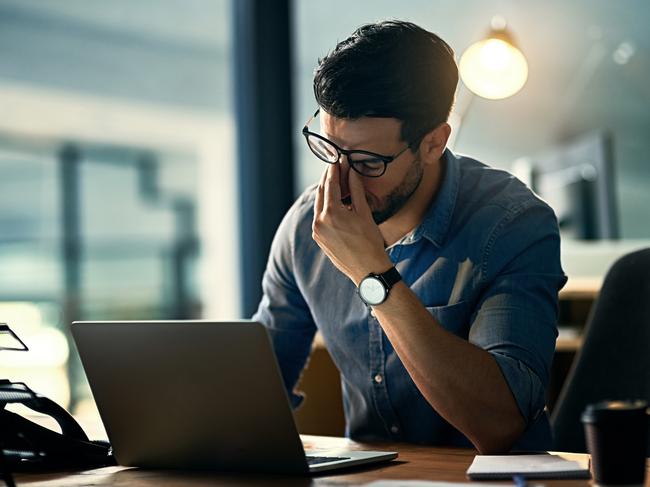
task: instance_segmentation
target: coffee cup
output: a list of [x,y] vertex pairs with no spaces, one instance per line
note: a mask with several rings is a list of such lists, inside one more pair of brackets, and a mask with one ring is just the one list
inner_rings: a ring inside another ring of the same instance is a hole
[[640,400],[633,401],[604,401],[587,406],[581,417],[584,426],[587,446],[591,457],[591,465],[594,484],[605,486],[622,485],[643,485],[646,471],[646,445],[648,433],[648,405],[646,401]]

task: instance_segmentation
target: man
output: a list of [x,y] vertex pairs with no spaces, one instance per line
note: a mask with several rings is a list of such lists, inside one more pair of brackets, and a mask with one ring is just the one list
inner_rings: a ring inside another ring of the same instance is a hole
[[[267,326],[294,407],[302,399],[292,391],[309,354],[315,331],[320,331],[342,378],[347,436],[363,440],[381,439],[443,445],[474,446],[483,453],[505,452],[512,448],[549,448],[551,431],[543,403],[556,337],[557,293],[566,280],[560,265],[558,225],[552,210],[513,176],[468,158],[456,156],[446,148],[451,129],[447,122],[459,76],[451,49],[443,40],[411,23],[390,21],[361,27],[321,60],[314,76],[314,90],[319,109],[302,131],[313,154],[328,164],[318,185],[307,189],[288,212],[276,233],[263,283],[264,295],[254,318]],[[320,122],[320,131],[313,127],[316,117]]]

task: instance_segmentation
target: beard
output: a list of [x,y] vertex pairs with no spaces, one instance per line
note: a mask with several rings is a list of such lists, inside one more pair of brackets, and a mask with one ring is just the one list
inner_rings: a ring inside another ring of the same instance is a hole
[[396,214],[407,202],[418,187],[422,179],[424,170],[421,162],[418,157],[413,163],[403,182],[386,196],[381,203],[381,208],[371,210],[375,224],[380,225]]

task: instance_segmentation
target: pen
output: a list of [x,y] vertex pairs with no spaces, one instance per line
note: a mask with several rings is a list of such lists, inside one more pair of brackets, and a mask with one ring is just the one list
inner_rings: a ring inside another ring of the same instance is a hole
[[522,475],[513,475],[512,479],[517,487],[527,487],[527,483],[525,477]]

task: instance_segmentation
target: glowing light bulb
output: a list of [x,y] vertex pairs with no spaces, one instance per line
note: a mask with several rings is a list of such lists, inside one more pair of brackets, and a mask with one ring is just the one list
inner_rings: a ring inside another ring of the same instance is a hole
[[489,99],[502,99],[514,95],[524,86],[528,76],[528,66],[525,58],[521,51],[505,39],[507,36],[493,31],[489,37],[471,45],[461,56],[459,67],[461,77],[465,85],[473,92],[479,96]]

